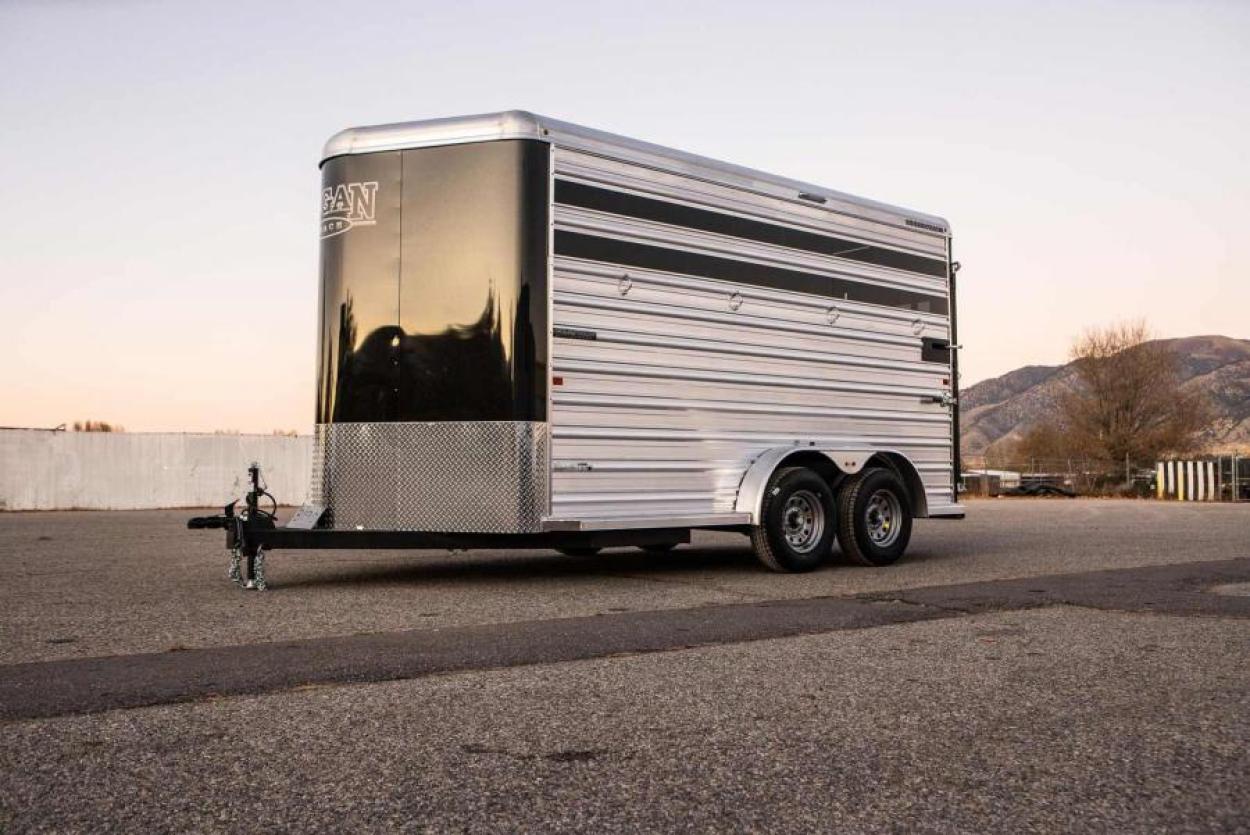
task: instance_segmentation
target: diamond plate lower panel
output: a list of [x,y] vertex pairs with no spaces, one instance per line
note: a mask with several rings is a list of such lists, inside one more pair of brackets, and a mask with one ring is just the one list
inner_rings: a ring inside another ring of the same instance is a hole
[[322,524],[331,528],[348,529],[503,533],[539,531],[548,506],[548,425],[537,422],[371,422],[324,424],[317,427],[314,447],[310,501],[328,508]]

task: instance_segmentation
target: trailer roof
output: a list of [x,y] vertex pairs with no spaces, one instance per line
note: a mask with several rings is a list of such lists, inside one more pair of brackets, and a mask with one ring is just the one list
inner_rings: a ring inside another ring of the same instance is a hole
[[351,128],[333,135],[324,146],[321,162],[342,155],[507,139],[530,139],[653,165],[661,161],[667,162],[666,167],[685,173],[715,175],[717,180],[746,189],[797,200],[800,194],[826,199],[825,208],[836,211],[850,211],[862,215],[875,215],[888,222],[902,222],[916,231],[949,235],[949,223],[941,217],[848,194],[817,185],[550,118],[520,110]]

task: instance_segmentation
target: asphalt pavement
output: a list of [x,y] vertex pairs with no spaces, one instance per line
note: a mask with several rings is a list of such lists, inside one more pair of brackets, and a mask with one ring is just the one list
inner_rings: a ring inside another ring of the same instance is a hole
[[1133,502],[1000,500],[972,503],[967,521],[919,522],[908,559],[888,569],[835,566],[807,575],[773,575],[756,568],[743,537],[709,534],[665,557],[623,549],[584,559],[545,553],[277,553],[270,559],[271,592],[246,594],[227,582],[219,537],[180,529],[185,512],[0,514],[0,831],[269,831],[299,829],[451,831],[1250,831],[1250,535],[1250,507]]

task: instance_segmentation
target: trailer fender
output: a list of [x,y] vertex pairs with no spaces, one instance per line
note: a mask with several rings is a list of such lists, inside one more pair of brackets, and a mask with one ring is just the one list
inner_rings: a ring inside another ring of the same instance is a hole
[[854,475],[874,461],[896,471],[907,486],[912,498],[914,517],[923,518],[927,513],[927,500],[919,474],[912,462],[903,454],[893,450],[846,449],[786,446],[767,449],[754,459],[742,477],[736,499],[735,512],[749,514],[751,525],[759,525],[765,489],[774,472],[783,465],[806,466],[817,465],[817,469],[826,469],[831,465],[841,475]]
[[912,461],[904,454],[895,450],[879,450],[874,458],[896,471],[908,489],[912,502],[912,512],[913,518],[926,518],[928,514],[927,496],[923,481],[918,470]]

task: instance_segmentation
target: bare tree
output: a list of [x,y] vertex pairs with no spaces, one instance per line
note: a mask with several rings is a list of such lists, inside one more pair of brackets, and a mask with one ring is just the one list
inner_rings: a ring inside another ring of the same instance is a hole
[[78,432],[125,432],[124,427],[117,424],[111,424],[105,421],[89,420],[84,421],[75,421],[73,424],[73,431]]
[[1092,453],[1080,445],[1070,432],[1066,431],[1061,420],[1051,418],[1032,425],[1014,444],[1006,445],[1000,454],[1013,465],[1022,469],[1031,462],[1042,461],[1048,462],[1073,457],[1089,457]]
[[1077,377],[1075,388],[1060,399],[1061,427],[1072,452],[1114,460],[1151,461],[1164,454],[1192,452],[1199,446],[1199,435],[1211,420],[1210,406],[1201,393],[1183,389],[1177,355],[1165,344],[1155,340],[1145,322],[1137,321],[1090,329],[1075,341],[1071,354]]

